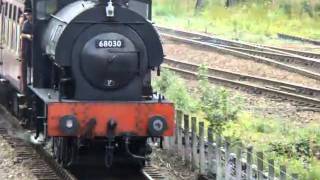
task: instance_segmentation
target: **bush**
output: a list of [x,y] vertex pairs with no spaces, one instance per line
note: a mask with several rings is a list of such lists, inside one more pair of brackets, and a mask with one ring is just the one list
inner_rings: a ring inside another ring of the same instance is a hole
[[244,144],[252,144],[257,151],[264,151],[267,159],[274,159],[278,165],[279,164],[288,165],[289,174],[294,173],[298,173],[301,179],[312,180],[319,179],[319,163],[316,159],[320,157],[316,154],[320,152],[320,124],[314,124],[302,125],[291,122],[286,122],[282,119],[263,118],[255,116],[246,112],[239,113],[238,121],[231,121],[227,123],[223,135],[236,141],[240,141]]
[[218,133],[222,132],[227,121],[232,120],[237,120],[237,115],[241,109],[241,101],[239,96],[232,98],[229,92],[225,89],[220,87],[218,88],[213,88],[209,82],[207,76],[208,72],[207,71],[207,67],[203,64],[199,69],[198,77],[199,81],[198,91],[200,96],[200,103],[201,101],[200,107],[201,111],[205,114],[205,119],[209,121],[212,128]]
[[155,7],[154,12],[156,16],[180,16],[180,17],[190,14],[193,14],[189,12],[193,10],[192,9],[194,5],[194,1],[192,0],[184,0],[182,4],[181,1],[182,0],[156,0],[158,1],[153,1],[154,5],[153,6]]
[[153,85],[156,90],[160,93],[165,95],[167,99],[171,100],[175,105],[176,109],[178,109],[185,112],[186,113],[193,113],[197,111],[198,107],[198,102],[192,97],[188,91],[188,87],[186,85],[185,81],[180,78],[172,72],[168,70],[164,69],[162,72],[161,76],[156,79],[156,81],[153,81],[154,85]]
[[197,113],[202,112],[216,133],[222,133],[223,136],[228,138],[233,142],[241,142],[244,144],[252,144],[257,151],[264,151],[267,159],[274,159],[277,164],[287,165],[289,174],[294,173],[298,173],[302,179],[309,180],[315,180],[320,178],[320,165],[316,158],[320,158],[320,125],[316,123],[315,124],[303,125],[292,122],[286,122],[282,119],[265,118],[255,116],[247,112],[242,111],[242,99],[238,96],[233,96],[225,89],[212,87],[207,78],[207,70],[206,66],[201,66],[198,77],[199,81],[198,89],[195,94],[190,93],[184,81],[172,72],[168,70],[163,70],[162,75],[153,82],[155,88],[169,99],[175,103],[176,108],[188,113]]
[[310,169],[306,179],[311,180],[319,180],[320,178],[320,162],[318,160],[314,159],[311,160]]
[[[176,27],[186,28],[199,31],[203,31],[212,33],[230,38],[239,39],[247,41],[258,42],[270,41],[270,37],[276,37],[277,33],[283,33],[312,38],[320,38],[320,22],[320,2],[307,0],[277,0],[274,5],[270,0],[262,1],[250,0],[246,1],[242,1],[235,6],[227,8],[225,6],[220,0],[209,0],[206,6],[201,14],[194,15],[194,4],[195,0],[188,0],[181,4],[181,1],[173,0],[161,0],[155,2],[156,6],[155,10],[156,20],[161,22],[165,25]],[[164,13],[161,11],[167,11]]]
[[170,71],[165,69],[162,72],[161,76],[156,79],[156,81],[153,81],[155,89],[160,93],[165,95],[165,97],[174,102],[176,108],[185,112],[186,113],[193,113],[204,114],[204,118],[208,121],[210,125],[217,133],[221,133],[227,121],[237,120],[237,116],[241,109],[241,98],[238,96],[232,97],[230,93],[226,89],[222,88],[213,88],[211,84],[208,82],[207,75],[207,69],[204,65],[199,70],[199,79],[198,83],[197,90],[194,94],[188,91],[185,81],[178,77],[177,75]]

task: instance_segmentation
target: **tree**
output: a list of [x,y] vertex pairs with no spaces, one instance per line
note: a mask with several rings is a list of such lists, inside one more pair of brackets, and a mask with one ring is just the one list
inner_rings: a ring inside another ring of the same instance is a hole
[[202,11],[205,6],[206,0],[196,0],[195,13],[197,14]]
[[226,0],[225,6],[228,7],[234,6],[237,2],[237,0]]

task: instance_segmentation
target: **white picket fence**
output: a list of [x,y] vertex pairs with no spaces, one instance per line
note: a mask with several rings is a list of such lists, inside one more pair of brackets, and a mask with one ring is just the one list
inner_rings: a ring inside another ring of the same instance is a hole
[[[190,126],[190,117],[177,110],[176,121],[176,129],[174,137],[166,137],[163,141],[163,147],[166,152],[180,156],[186,167],[193,171],[198,172],[200,176],[206,177],[210,179],[225,180],[272,180],[276,179],[285,180],[298,180],[299,178],[298,174],[288,174],[286,166],[282,165],[276,165],[274,159],[264,159],[264,152],[255,152],[252,146],[246,147],[240,144],[231,147],[230,141],[221,137],[219,134],[213,134],[213,130],[209,128],[205,131],[204,124],[203,122],[199,122],[197,127],[197,120],[195,117],[191,117],[191,129]],[[207,136],[205,136],[205,132],[207,132]]]

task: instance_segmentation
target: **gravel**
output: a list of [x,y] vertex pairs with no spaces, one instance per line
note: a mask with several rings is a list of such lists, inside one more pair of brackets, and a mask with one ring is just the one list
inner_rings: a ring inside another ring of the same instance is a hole
[[218,52],[202,50],[189,45],[179,43],[168,40],[165,40],[164,48],[166,56],[198,64],[206,64],[210,67],[214,68],[218,68],[240,73],[276,79],[288,82],[300,84],[311,87],[320,88],[320,81],[310,78],[272,66],[265,64],[256,62],[252,60],[239,58],[230,55],[222,54],[218,53]]
[[[231,96],[237,96],[243,98],[243,104],[242,106],[246,112],[248,112],[258,117],[262,117],[271,118],[277,119],[285,121],[293,121],[300,124],[306,124],[310,123],[319,122],[320,124],[320,113],[314,109],[306,107],[302,107],[288,101],[284,101],[279,99],[274,99],[264,96],[240,90],[233,88],[223,87],[229,91]],[[189,91],[193,94],[197,94],[197,89],[198,83],[196,80],[192,80],[188,79],[188,87]]]
[[[252,61],[218,53],[205,51],[191,47],[192,46],[167,41],[164,46],[165,54],[173,58],[180,59],[198,64],[205,63],[213,67],[229,70],[242,73],[271,78],[278,79],[285,81],[303,84],[307,86],[320,87],[319,81],[312,79],[293,73],[270,66]],[[277,99],[271,99],[267,97],[231,88],[225,88],[233,93],[229,93],[235,96],[240,96],[244,99],[243,106],[246,111],[252,113],[254,116],[278,119],[290,123],[294,123],[303,126],[311,122],[314,123],[320,123],[320,112],[315,111],[304,107],[297,106],[290,102]],[[152,163],[156,166],[168,173],[167,176],[171,180],[179,179],[188,180],[193,180],[197,179],[197,173],[190,170],[183,162],[176,153],[155,149],[152,155]],[[189,90],[194,91],[198,85],[197,81],[188,79],[187,81]]]
[[[246,111],[256,115],[268,118],[272,118],[279,119],[285,121],[295,122],[305,124],[312,122],[320,122],[320,112],[315,111],[310,108],[297,106],[287,101],[283,101],[278,99],[271,99],[266,97],[253,94],[245,93],[237,91],[236,93],[241,93],[241,96],[245,99],[244,106]],[[236,91],[232,89],[231,91]]]
[[[232,56],[211,51],[207,51],[192,47],[192,46],[166,40],[165,41],[164,48],[166,56],[198,64],[206,64],[210,67],[223,69],[240,73],[264,77],[271,78],[317,88],[320,88],[320,81],[316,80],[294,73],[264,64],[255,62],[251,60],[243,59]],[[244,98],[243,106],[247,112],[249,112],[258,117],[275,118],[280,120],[298,124],[302,126],[311,122],[320,123],[320,113],[308,108],[296,106],[296,105],[287,101],[276,99],[271,99],[267,97],[231,88],[225,88],[231,91],[233,95],[238,95]],[[179,179],[193,180],[197,178],[197,174],[189,169],[181,160],[178,155],[172,152],[163,151],[155,149],[152,156],[152,162],[157,166],[169,172],[168,176],[170,180]],[[197,81],[188,79],[188,87],[192,92],[198,84]]]
[[[251,60],[241,59],[230,55],[220,54],[216,52],[201,50],[187,45],[169,41],[165,41],[164,47],[165,53],[168,57],[172,57],[178,59],[199,64],[207,64],[211,67],[225,69],[231,71],[247,74],[265,77],[272,78],[294,83],[306,85],[306,86],[320,88],[320,82],[316,80],[302,76],[298,74],[289,72],[275,67],[255,62]],[[231,88],[226,88],[233,92],[230,94],[237,94],[243,97],[245,110],[259,116],[273,118],[301,123],[320,122],[320,113],[308,108],[296,106],[296,105],[287,101],[276,99],[271,99],[267,97]],[[188,87],[192,92],[198,86],[197,81],[192,80],[188,80]]]
[[[319,46],[306,43],[297,42],[293,43],[292,41],[286,41],[285,43],[278,45],[277,46],[281,48],[286,48],[295,50],[304,51],[309,51],[315,53],[320,53],[320,49]],[[268,44],[266,45],[274,46],[274,44]]]
[[28,168],[23,165],[23,163],[19,163],[16,156],[14,149],[0,136],[0,179],[6,180],[4,179],[21,180],[32,180],[37,179]]
[[153,148],[153,152],[151,156],[152,160],[152,164],[161,170],[166,173],[167,174],[165,174],[168,179],[169,180],[197,180],[198,174],[195,172],[191,171],[191,169],[184,164],[179,155],[175,152],[171,152],[162,150],[158,148]]

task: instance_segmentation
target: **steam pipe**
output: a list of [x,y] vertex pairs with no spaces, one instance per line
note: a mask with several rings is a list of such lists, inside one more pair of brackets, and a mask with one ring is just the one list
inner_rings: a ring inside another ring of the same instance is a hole
[[136,159],[147,160],[148,162],[149,158],[147,157],[141,156],[133,154],[130,150],[129,147],[129,140],[130,138],[129,137],[125,137],[125,149],[128,154],[132,157]]

